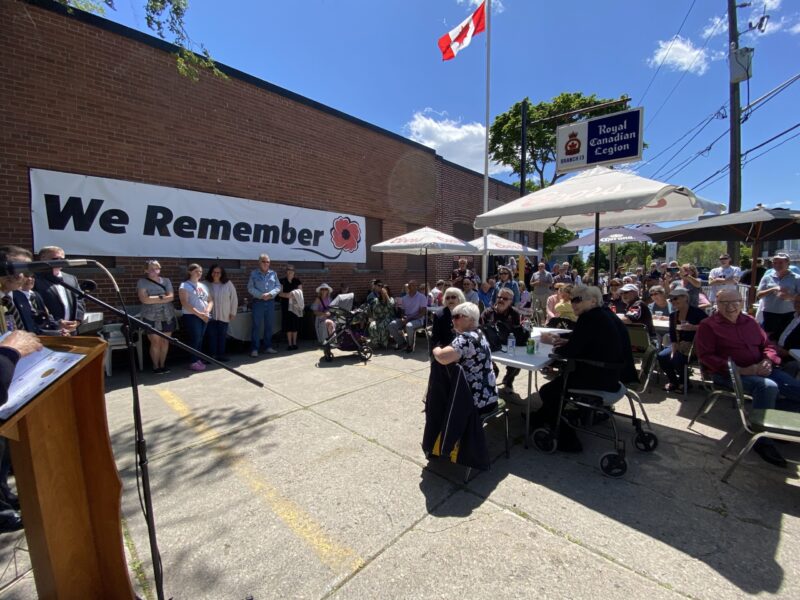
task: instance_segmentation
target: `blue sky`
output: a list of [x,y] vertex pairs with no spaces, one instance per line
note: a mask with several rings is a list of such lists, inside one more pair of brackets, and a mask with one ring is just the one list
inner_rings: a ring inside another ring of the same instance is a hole
[[[479,0],[234,0],[191,0],[187,20],[189,36],[207,46],[216,60],[374,124],[434,147],[445,158],[482,172],[486,34],[481,34],[453,60],[443,63],[436,40],[468,16]],[[728,136],[674,175],[670,173],[685,160],[697,155],[728,128],[728,119],[713,119],[667,166],[663,165],[697,130],[658,157],[653,158],[724,106],[728,100],[727,25],[726,0],[638,0],[547,2],[540,0],[493,0],[491,114],[496,115],[527,95],[534,103],[548,100],[562,92],[574,91],[616,98],[625,93],[645,109],[645,161],[631,166],[646,177],[661,170],[658,177],[675,184],[694,186],[728,163]],[[766,13],[771,15],[765,33],[744,34],[740,45],[755,48],[749,97],[752,101],[800,72],[800,0],[766,0]],[[783,141],[783,145],[748,164],[743,171],[743,209],[759,204],[800,209],[800,143],[799,128],[752,153],[751,157]],[[742,128],[743,152],[800,122],[800,80],[753,112]],[[117,0],[117,11],[107,10],[105,17],[146,32],[142,0]],[[757,0],[738,11],[740,32],[764,13],[765,0]],[[728,180],[726,175],[697,194],[728,205]],[[748,85],[742,84],[742,105],[748,103]],[[642,97],[660,63],[660,69],[642,102]],[[494,176],[510,180],[500,169]]]

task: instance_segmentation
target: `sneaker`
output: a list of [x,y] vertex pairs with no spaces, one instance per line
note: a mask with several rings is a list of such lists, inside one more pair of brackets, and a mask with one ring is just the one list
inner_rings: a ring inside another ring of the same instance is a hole
[[256,350],[254,350],[250,352],[250,356],[254,358],[258,357],[258,351]]
[[273,349],[275,348],[270,347],[265,350],[265,353],[270,354],[277,354],[277,350]]
[[204,363],[200,360],[197,361],[190,364],[189,368],[194,371],[204,371],[206,367]]

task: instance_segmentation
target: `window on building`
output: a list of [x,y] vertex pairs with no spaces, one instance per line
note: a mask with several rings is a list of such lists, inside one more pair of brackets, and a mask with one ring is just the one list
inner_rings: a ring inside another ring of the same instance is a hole
[[[406,267],[408,271],[425,271],[425,255],[407,255],[407,265]],[[406,232],[411,232],[424,227],[424,225],[408,223],[406,223]]]
[[382,220],[370,217],[365,218],[366,224],[365,240],[366,246],[366,262],[357,264],[357,268],[365,270],[379,270],[383,269],[383,252],[371,252],[372,245],[379,243],[383,240]]

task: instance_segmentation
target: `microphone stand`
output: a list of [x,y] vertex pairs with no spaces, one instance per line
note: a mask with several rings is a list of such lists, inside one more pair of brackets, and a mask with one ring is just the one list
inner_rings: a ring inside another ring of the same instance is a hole
[[144,437],[138,386],[138,373],[134,345],[131,338],[131,333],[133,325],[149,334],[155,334],[198,358],[212,362],[252,384],[263,388],[264,384],[256,379],[238,371],[158,330],[139,319],[129,315],[122,302],[119,286],[102,264],[90,260],[109,275],[124,309],[118,309],[78,288],[59,280],[59,284],[79,297],[87,300],[123,318],[122,331],[124,335],[128,351],[129,367],[133,399],[133,409],[135,432],[135,448],[142,477],[142,493],[144,504],[144,514],[147,526],[154,576],[154,581],[158,600],[164,600],[162,567],[157,542],[155,521],[153,511],[148,465],[146,441]]

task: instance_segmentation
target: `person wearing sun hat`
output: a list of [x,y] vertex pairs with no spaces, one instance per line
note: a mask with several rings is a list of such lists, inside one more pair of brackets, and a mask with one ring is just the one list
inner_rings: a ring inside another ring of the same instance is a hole
[[332,335],[335,329],[335,324],[330,318],[330,307],[332,302],[331,295],[333,288],[326,283],[322,283],[316,289],[316,297],[310,307],[315,316],[315,329],[318,341],[322,343]]

